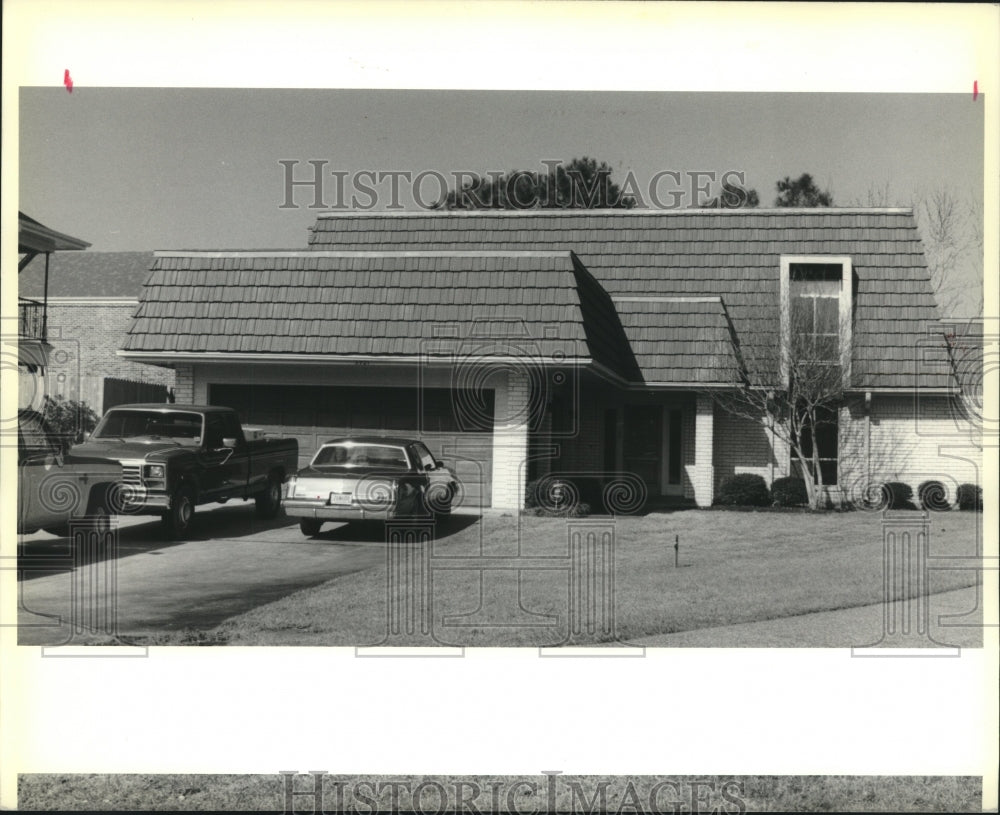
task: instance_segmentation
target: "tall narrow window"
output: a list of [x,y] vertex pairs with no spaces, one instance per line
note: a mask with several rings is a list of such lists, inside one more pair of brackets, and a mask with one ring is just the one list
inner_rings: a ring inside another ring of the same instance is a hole
[[818,363],[824,365],[839,365],[845,383],[850,381],[851,347],[851,318],[853,303],[853,265],[850,257],[812,256],[782,256],[781,261],[781,350],[783,378],[787,381],[791,368],[806,363]]
[[840,264],[811,264],[795,263],[790,266],[789,287],[792,355],[799,359],[835,363],[839,362],[841,350],[840,337],[840,299],[843,272]]
[[[816,412],[815,424],[807,422],[803,427],[798,440],[805,458],[810,462],[815,450],[819,465],[819,472],[822,476],[822,483],[827,486],[837,486],[838,479],[838,410],[832,408],[819,408]],[[801,475],[798,461],[793,453],[793,472]],[[819,483],[819,480],[814,472],[814,483]]]

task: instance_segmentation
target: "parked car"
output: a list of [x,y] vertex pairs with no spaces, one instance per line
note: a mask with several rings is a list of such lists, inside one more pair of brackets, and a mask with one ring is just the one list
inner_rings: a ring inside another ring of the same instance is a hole
[[19,410],[18,415],[18,465],[17,528],[19,533],[27,534],[42,530],[60,536],[68,535],[70,520],[75,517],[90,517],[102,529],[106,529],[109,516],[108,490],[121,479],[121,467],[116,463],[65,453],[58,437],[51,431],[41,414],[33,410]]
[[121,464],[120,511],[124,513],[161,515],[167,536],[180,539],[188,535],[197,504],[254,498],[258,517],[272,518],[280,511],[283,480],[298,467],[298,442],[295,438],[247,437],[235,411],[228,407],[172,404],[119,405],[106,413],[85,443],[70,449],[76,454]]
[[324,521],[347,521],[449,514],[460,485],[453,471],[433,456],[422,442],[401,438],[365,436],[331,440],[321,446],[308,466],[291,478],[285,486],[285,509],[287,516],[299,518],[301,531],[308,536],[318,534]]

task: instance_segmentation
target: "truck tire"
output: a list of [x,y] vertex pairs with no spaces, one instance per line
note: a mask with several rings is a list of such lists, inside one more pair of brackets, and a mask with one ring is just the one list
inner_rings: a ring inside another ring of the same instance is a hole
[[322,521],[315,519],[300,519],[300,530],[304,536],[311,537],[316,535],[320,532],[322,525]]
[[165,534],[171,539],[182,540],[189,534],[195,510],[195,496],[190,487],[182,486],[174,494],[170,503],[170,507],[162,517]]
[[103,533],[109,532],[111,528],[111,514],[108,504],[106,493],[93,496],[87,510],[86,516],[92,523],[98,532]]
[[264,491],[255,497],[255,508],[257,516],[262,519],[269,520],[276,517],[281,507],[281,481],[276,474],[270,474]]

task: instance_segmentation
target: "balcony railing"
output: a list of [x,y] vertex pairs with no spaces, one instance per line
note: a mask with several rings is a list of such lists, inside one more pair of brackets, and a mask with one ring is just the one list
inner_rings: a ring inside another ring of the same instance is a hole
[[19,337],[29,339],[46,340],[46,311],[43,303],[19,296]]

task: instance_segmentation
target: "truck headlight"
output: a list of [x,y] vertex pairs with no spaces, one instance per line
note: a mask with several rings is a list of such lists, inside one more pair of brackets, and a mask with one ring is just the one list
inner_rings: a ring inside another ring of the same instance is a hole
[[156,465],[146,465],[144,473],[144,478],[150,480],[163,480],[165,476],[165,465],[154,464]]

